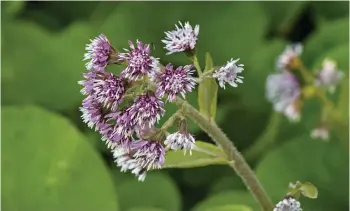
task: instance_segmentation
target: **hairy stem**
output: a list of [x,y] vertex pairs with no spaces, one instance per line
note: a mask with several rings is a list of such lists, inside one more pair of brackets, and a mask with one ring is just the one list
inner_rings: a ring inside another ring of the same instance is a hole
[[204,131],[215,141],[217,145],[221,146],[228,158],[230,167],[232,167],[240,177],[241,177],[245,184],[258,202],[259,202],[264,211],[271,211],[274,207],[271,201],[252,170],[241,155],[233,144],[228,138],[214,122],[211,122],[188,103],[178,98],[177,104],[183,108],[184,114],[198,124],[203,131]]

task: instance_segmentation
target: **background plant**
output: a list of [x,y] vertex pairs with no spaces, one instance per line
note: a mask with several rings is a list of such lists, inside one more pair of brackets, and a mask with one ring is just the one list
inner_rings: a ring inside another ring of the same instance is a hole
[[[239,178],[233,178],[231,170],[223,166],[213,166],[183,170],[174,169],[150,174],[145,184],[134,184],[134,178],[120,174],[109,168],[110,155],[104,151],[98,136],[80,123],[80,114],[76,108],[82,99],[78,91],[81,87],[75,82],[79,80],[83,71],[81,59],[87,39],[103,31],[118,48],[125,47],[125,40],[138,38],[148,42],[154,42],[156,56],[164,54],[159,39],[164,31],[179,20],[187,20],[201,25],[202,36],[198,49],[202,67],[206,50],[215,56],[215,64],[224,64],[228,57],[240,57],[245,66],[245,83],[238,89],[227,89],[219,94],[216,120],[245,156],[253,167],[273,201],[277,203],[286,192],[286,185],[291,181],[310,181],[319,188],[319,200],[301,200],[304,210],[347,210],[348,204],[348,127],[336,127],[341,132],[336,132],[328,143],[310,140],[309,133],[319,121],[319,112],[314,112],[314,104],[310,100],[303,111],[301,124],[292,124],[271,111],[271,106],[265,98],[264,89],[266,76],[274,72],[276,58],[290,42],[301,41],[305,44],[302,56],[305,65],[310,68],[320,68],[325,57],[338,61],[338,68],[348,73],[348,8],[346,2],[333,3],[297,2],[280,3],[276,2],[176,3],[172,2],[136,3],[63,2],[37,3],[6,2],[2,4],[2,103],[3,137],[2,141],[3,177],[2,196],[4,208],[13,209],[75,210],[75,208],[114,210],[133,210],[151,208],[167,210],[204,210],[214,206],[221,206],[241,203],[255,210],[257,205],[247,193]],[[339,98],[340,117],[346,122],[348,115],[348,94],[339,88],[334,96]],[[188,63],[185,56],[160,57],[164,63],[171,62],[177,65]],[[203,134],[197,133],[196,140],[210,140]],[[197,106],[197,99],[189,95],[188,99],[192,105]],[[219,11],[202,17],[202,10]],[[227,33],[217,35],[221,28],[227,28]],[[190,124],[191,131],[199,131],[195,125]],[[37,206],[38,199],[46,201]],[[89,140],[93,147],[86,144]],[[231,122],[232,117],[238,121]],[[103,158],[107,161],[104,167]]]

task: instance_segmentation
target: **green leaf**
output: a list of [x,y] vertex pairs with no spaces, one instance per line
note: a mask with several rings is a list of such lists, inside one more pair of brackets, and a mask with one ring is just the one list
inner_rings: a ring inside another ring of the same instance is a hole
[[309,182],[306,182],[302,183],[298,181],[295,184],[290,182],[289,187],[288,195],[292,195],[292,196],[297,199],[300,197],[300,193],[301,194],[306,197],[314,199],[317,198],[318,194],[318,190],[317,189],[314,185]]
[[[212,182],[212,185],[210,189],[210,193],[213,194],[225,191],[245,189],[246,187],[242,181],[242,179],[236,174],[232,174],[232,170],[230,168],[229,170],[231,171],[227,172],[224,176],[218,178],[218,176],[220,176],[224,174],[223,170],[220,171],[216,177],[217,178],[213,178],[214,182]],[[207,175],[209,172],[206,174]]]
[[234,93],[238,93],[241,99],[244,108],[248,107],[248,109],[259,111],[266,111],[270,109],[272,105],[266,100],[266,96],[265,91],[266,78],[271,74],[275,74],[276,60],[281,53],[284,49],[286,45],[286,41],[277,40],[272,41],[264,43],[257,48],[256,48],[255,52],[252,52],[252,56],[250,60],[245,64],[244,79],[244,83],[236,89],[229,90]]
[[166,152],[166,158],[164,166],[161,168],[190,168],[210,165],[227,164],[227,160],[224,158],[226,157],[223,151],[215,145],[200,141],[196,141],[196,145],[197,149],[192,151],[192,155],[190,155],[188,151],[185,156],[183,150],[171,151]]
[[126,211],[165,211],[164,209],[149,207],[134,207],[136,208],[132,208]]
[[161,209],[168,211],[177,211],[181,210],[181,206],[180,193],[174,182],[166,175],[159,172],[149,172],[144,182],[140,182],[134,177],[126,181],[116,181],[117,191],[119,197],[120,205],[120,210],[125,210],[134,209],[142,207],[149,207]]
[[211,210],[220,211],[253,211],[250,207],[243,205],[225,205],[223,206],[215,207],[205,210],[208,211],[213,211]]
[[[178,21],[184,19],[183,15],[187,9],[189,4],[188,2],[120,2],[116,8],[107,16],[105,20],[97,22],[98,24],[103,23],[101,26],[100,31],[104,32],[110,39],[115,47],[120,50],[124,48],[128,47],[128,40],[136,41],[138,39],[147,43],[155,43],[156,51],[151,50],[153,55],[158,58],[160,58],[163,64],[170,62],[176,65],[184,65],[190,61],[183,55],[181,53],[170,56],[165,56],[164,43],[160,42],[165,35],[163,31],[167,31],[173,28]],[[158,17],[166,17],[168,18],[161,19]],[[169,8],[173,8],[170,11]],[[107,10],[103,10],[104,13]]]
[[246,191],[225,191],[227,192],[223,192],[216,194],[210,196],[201,202],[198,203],[193,209],[193,211],[199,211],[216,210],[215,208],[223,206],[229,206],[233,204],[244,204],[248,206],[253,210],[259,210],[260,208],[259,204],[255,200],[251,194]]
[[267,124],[266,128],[259,138],[255,141],[251,147],[250,147],[243,153],[245,157],[248,161],[255,160],[261,156],[268,149],[273,145],[277,138],[281,124],[281,119],[284,118],[282,115],[276,112],[272,112],[268,123]]
[[[187,7],[184,7],[187,16],[185,20],[189,20],[191,23],[200,25],[200,30],[199,39],[196,47],[200,55],[204,55],[205,52],[209,52],[214,56],[216,65],[221,65],[226,63],[231,58],[241,58],[240,62],[246,64],[256,49],[262,42],[264,38],[268,22],[265,14],[260,5],[253,2],[203,2],[200,4],[194,2],[190,2]],[[204,16],[202,11],[221,11],[219,12],[206,12]]]
[[[127,40],[134,40],[138,39],[147,42],[153,42],[156,47],[155,56],[160,58],[163,63],[171,62],[176,65],[182,65],[190,63],[184,54],[179,53],[169,56],[165,56],[164,44],[160,41],[165,36],[164,31],[173,30],[174,26],[180,20],[184,20],[189,21],[192,25],[199,24],[201,28],[197,48],[199,57],[206,52],[210,52],[215,55],[215,59],[218,64],[222,64],[232,57],[247,60],[264,38],[267,22],[266,17],[259,4],[248,2],[207,2],[200,4],[193,2],[124,2],[119,4],[113,12],[102,22],[101,29],[111,40],[118,49],[127,47]],[[220,11],[220,13],[209,13],[203,16],[203,11]],[[168,17],[164,19],[159,19],[159,17]],[[226,33],[217,33],[224,30]],[[255,33],[251,33],[254,29]]]
[[284,197],[287,191],[287,184],[292,181],[309,181],[318,188],[319,195],[317,200],[312,200],[300,198],[303,209],[308,210],[346,210],[348,207],[348,191],[349,183],[348,179],[349,175],[348,155],[347,150],[343,148],[333,141],[327,142],[321,142],[304,135],[292,140],[267,154],[257,167],[256,172],[258,178],[269,195],[276,203]]
[[300,189],[303,196],[304,195],[306,197],[314,199],[318,197],[318,191],[316,187],[312,184],[308,182],[306,182],[302,184]]
[[316,16],[320,17],[318,18],[323,18],[329,20],[330,20],[347,17],[349,16],[349,5],[347,1],[332,1],[334,2],[321,1],[315,2],[317,1],[311,1],[311,5],[312,7],[315,11]]
[[348,41],[346,44],[337,45],[331,48],[327,51],[321,53],[319,56],[315,57],[315,61],[312,66],[313,68],[313,70],[317,70],[321,68],[322,66],[323,61],[327,58],[333,60],[337,63],[337,68],[342,71],[346,73],[350,72],[349,71],[349,48],[346,47],[350,44],[349,43]]
[[[4,36],[4,42],[3,49],[6,54],[4,59],[8,65],[3,71],[8,77],[3,81],[3,100],[5,104],[28,104],[32,103],[39,104],[51,109],[58,110],[66,110],[76,107],[80,104],[83,97],[80,92],[81,87],[77,82],[83,79],[82,74],[85,69],[82,59],[84,52],[84,47],[90,38],[92,33],[88,25],[81,23],[76,23],[72,25],[60,34],[55,35],[48,32],[34,24],[22,22],[13,22],[13,24],[6,25]],[[21,34],[21,36],[12,36],[15,34]],[[38,46],[46,46],[42,49]]]
[[324,23],[315,31],[313,33],[306,41],[304,51],[302,55],[302,58],[306,65],[312,65],[319,56],[324,53],[330,50],[334,47],[341,45],[346,45],[349,41],[349,18],[340,19],[333,21],[329,21]]
[[337,103],[336,109],[340,116],[342,116],[344,119],[344,121],[346,121],[345,119],[349,119],[348,118],[349,110],[349,82],[348,75],[346,75],[343,80],[343,81],[340,86],[340,94],[339,99]]
[[[200,83],[198,89],[198,103],[200,112],[205,115],[208,119],[210,121],[214,121],[216,113],[217,103],[218,86],[214,78],[208,77],[210,78],[206,78],[201,82]],[[213,61],[211,55],[208,53],[206,53],[206,65],[204,71],[204,73],[211,70],[213,67]]]
[[86,141],[84,136],[72,125],[70,121],[57,114],[48,111],[34,106],[10,107],[2,107],[2,121],[7,123],[2,125],[2,167],[7,171],[3,171],[2,180],[2,208],[5,210],[31,211],[62,210],[83,210],[92,211],[99,210],[114,211],[118,210],[117,196],[110,176],[108,170],[103,161],[100,157]]
[[279,35],[281,36],[285,36],[289,34],[293,28],[300,15],[308,4],[308,2],[304,1],[287,1],[283,2],[269,1],[263,1],[259,3],[261,3],[269,20],[270,27]]
[[[1,12],[3,12],[3,14],[1,16],[6,20],[14,18],[14,16],[15,16],[22,10],[25,5],[25,1],[5,1],[3,2],[2,3]],[[2,21],[4,21],[3,19]]]

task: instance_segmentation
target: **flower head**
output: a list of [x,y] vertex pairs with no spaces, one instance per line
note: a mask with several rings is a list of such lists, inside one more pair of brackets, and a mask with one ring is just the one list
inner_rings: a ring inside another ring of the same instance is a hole
[[302,45],[298,43],[299,44],[288,45],[280,56],[278,57],[276,66],[278,70],[283,71],[291,69],[291,66],[294,66],[293,62],[294,62],[296,57],[300,56],[303,50],[303,46]]
[[105,35],[101,34],[101,35],[92,40],[91,41],[90,39],[91,43],[87,44],[85,49],[88,51],[84,55],[84,60],[90,60],[90,61],[86,63],[86,68],[89,70],[103,71],[109,62],[110,58],[110,57],[115,51],[112,46],[111,46],[109,41]]
[[105,124],[105,127],[101,127],[100,130],[99,130],[102,136],[102,141],[104,141],[106,143],[107,147],[111,149],[122,148],[129,149],[131,144],[133,140],[132,136],[123,136],[113,135],[113,125],[109,125]]
[[128,109],[124,109],[123,111],[119,112],[111,113],[107,115],[106,114],[107,122],[114,122],[114,123],[110,130],[106,131],[107,132],[103,134],[103,138],[107,140],[111,140],[114,142],[118,142],[123,139],[125,139],[132,136],[134,132],[136,127],[136,123],[135,120],[132,115]]
[[147,92],[149,93],[143,94],[141,95],[136,98],[133,105],[127,109],[130,114],[132,119],[134,119],[137,125],[141,127],[143,127],[147,124],[148,128],[154,125],[155,123],[159,121],[160,117],[164,115],[165,111],[163,107],[164,103],[156,97],[155,97],[153,93]]
[[142,181],[146,178],[146,172],[152,169],[159,169],[163,164],[165,160],[165,150],[163,146],[159,143],[154,141],[144,140],[138,140],[131,143],[129,150],[125,149],[116,149],[113,154],[118,167],[121,167],[121,171],[129,170],[138,177],[139,180]]
[[192,65],[180,66],[178,68],[174,69],[172,65],[168,64],[163,72],[158,72],[156,81],[157,88],[156,93],[157,97],[162,97],[166,94],[168,95],[167,100],[169,101],[173,101],[175,100],[177,95],[180,94],[184,99],[185,97],[186,92],[191,92],[195,85],[195,80],[192,76],[194,70],[190,70],[194,67]]
[[294,102],[290,104],[285,108],[284,112],[283,112],[286,117],[292,122],[296,122],[300,121],[300,106],[298,101],[294,101]]
[[80,107],[80,111],[82,112],[82,116],[83,122],[87,124],[89,126],[88,127],[92,128],[95,126],[97,131],[104,123],[105,121],[104,117],[105,118],[104,114],[102,110],[102,107],[100,103],[96,101],[96,99],[91,96],[87,96],[83,101],[82,103],[82,107]]
[[291,116],[295,116],[297,110],[296,102],[299,97],[300,93],[300,87],[298,82],[294,76],[289,72],[282,72],[284,73],[275,74],[268,76],[266,83],[266,98],[274,105],[274,109],[278,112],[282,112],[286,114]]
[[126,83],[125,80],[116,76],[111,73],[102,71],[92,71],[84,74],[85,80],[78,82],[85,87],[80,91],[85,95],[89,94],[93,96],[97,102],[101,103],[104,107],[109,108],[113,111],[116,111],[117,107],[121,103],[126,90],[125,87]]
[[344,77],[344,73],[343,72],[338,70],[337,67],[336,63],[334,61],[327,59],[326,58],[323,62],[323,66],[321,70],[318,72],[316,77],[315,84],[317,86],[323,86],[327,88],[330,93],[334,93],[336,87],[342,79]]
[[287,197],[278,203],[275,207],[273,211],[302,211],[301,207],[300,202],[296,200],[296,199],[291,196],[287,196]]
[[235,60],[231,59],[232,60],[228,61],[226,65],[221,67],[212,74],[212,77],[217,79],[219,82],[220,87],[221,87],[225,89],[225,83],[227,83],[234,87],[238,87],[237,83],[243,83],[242,79],[245,77],[241,76],[238,76],[238,74],[243,72],[244,68],[243,69],[244,65],[242,64],[236,64],[239,59]]
[[322,125],[320,125],[314,129],[312,130],[310,134],[311,138],[315,139],[319,139],[324,141],[328,141],[329,139],[329,132],[328,128],[324,125],[320,124]]
[[181,22],[179,22],[179,26],[175,24],[176,29],[172,31],[165,32],[166,36],[164,40],[161,41],[167,46],[163,47],[168,51],[167,55],[178,52],[182,52],[192,50],[194,49],[198,38],[199,30],[199,25],[196,25],[193,29],[189,22],[185,22],[184,26]]
[[129,63],[128,64],[127,68],[123,71],[122,70],[121,76],[127,78],[131,80],[137,80],[147,75],[152,74],[154,68],[159,64],[158,59],[154,58],[155,57],[150,56],[150,45],[148,44],[143,44],[142,42],[138,41],[136,43],[136,48],[134,45],[131,41],[129,41],[129,45],[131,50],[125,49],[124,50],[128,51],[125,53],[120,53],[119,56],[121,60],[125,60]]
[[186,132],[182,132],[178,131],[179,132],[176,132],[167,136],[165,141],[164,144],[169,148],[172,150],[181,150],[183,149],[185,154],[186,154],[186,150],[190,150],[190,154],[192,154],[192,149],[195,148],[195,141],[194,137],[190,134]]

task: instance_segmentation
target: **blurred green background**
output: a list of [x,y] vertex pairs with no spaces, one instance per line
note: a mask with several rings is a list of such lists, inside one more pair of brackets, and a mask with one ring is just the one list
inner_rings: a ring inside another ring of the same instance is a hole
[[[198,47],[200,61],[203,66],[205,52],[210,52],[217,66],[232,58],[241,58],[240,62],[245,65],[244,84],[236,88],[220,89],[217,121],[256,171],[257,175],[276,204],[285,195],[289,181],[309,181],[319,188],[319,198],[315,200],[301,198],[301,202],[305,211],[347,211],[349,204],[349,190],[348,126],[332,133],[332,138],[329,143],[310,139],[310,131],[318,124],[320,105],[316,101],[305,105],[301,124],[292,124],[272,111],[271,106],[265,99],[265,78],[273,72],[276,58],[288,43],[300,41],[306,46],[302,58],[309,69],[320,68],[323,58],[329,57],[337,61],[340,69],[347,73],[349,69],[349,2],[109,2],[18,2],[1,2],[2,31],[1,36],[2,152],[2,211],[79,211],[183,211],[215,211],[217,206],[236,204],[249,206],[253,210],[259,210],[257,204],[248,193],[241,181],[230,168],[223,166],[212,166],[190,169],[173,169],[150,172],[144,183],[139,183],[132,175],[120,173],[97,133],[89,129],[82,123],[78,109],[83,98],[79,91],[81,87],[77,84],[85,70],[83,58],[85,44],[100,33],[104,33],[110,40],[113,46],[119,49],[127,47],[127,39],[155,43],[155,56],[160,57],[163,63],[170,62],[176,65],[189,63],[184,55],[165,56],[161,41],[165,31],[171,30],[179,20],[201,25]],[[348,123],[348,88],[346,83],[337,93],[344,122]],[[199,140],[210,141],[195,125],[191,125],[191,130]],[[196,92],[187,97],[196,107]],[[171,115],[175,108],[167,104],[167,115]],[[111,67],[109,71],[118,72],[119,68]]]

